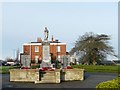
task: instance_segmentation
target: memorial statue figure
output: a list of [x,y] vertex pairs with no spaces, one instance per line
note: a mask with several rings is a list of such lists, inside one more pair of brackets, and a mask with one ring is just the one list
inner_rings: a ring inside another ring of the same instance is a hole
[[44,40],[48,40],[49,31],[48,31],[47,27],[45,27],[44,36]]

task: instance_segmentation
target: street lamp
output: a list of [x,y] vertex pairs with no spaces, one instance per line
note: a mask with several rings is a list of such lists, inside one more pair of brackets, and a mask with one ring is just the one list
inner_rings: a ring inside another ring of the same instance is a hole
[[57,44],[56,53],[56,57],[58,60],[58,40],[56,40]]
[[56,53],[56,64],[55,62],[56,69],[58,65],[58,40],[56,40],[57,44],[57,46],[56,50],[57,48]]

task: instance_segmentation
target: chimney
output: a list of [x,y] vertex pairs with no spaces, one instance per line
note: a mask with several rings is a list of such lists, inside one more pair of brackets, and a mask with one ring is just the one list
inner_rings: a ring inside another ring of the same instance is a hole
[[37,38],[37,42],[42,42],[42,39],[41,38]]

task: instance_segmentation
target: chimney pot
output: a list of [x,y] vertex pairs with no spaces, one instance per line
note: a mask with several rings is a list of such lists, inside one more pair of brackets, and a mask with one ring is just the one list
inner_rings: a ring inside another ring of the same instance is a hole
[[42,42],[42,39],[41,38],[37,38],[37,42]]

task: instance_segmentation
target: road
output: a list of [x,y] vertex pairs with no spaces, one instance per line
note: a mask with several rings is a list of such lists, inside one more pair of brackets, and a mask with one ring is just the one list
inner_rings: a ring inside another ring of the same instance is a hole
[[9,74],[0,74],[1,77],[2,75],[2,88],[95,88],[96,85],[101,82],[113,79],[117,77],[118,75],[114,73],[90,73],[86,72],[85,74],[85,78],[84,81],[74,81],[62,82],[59,84],[37,84],[31,83],[17,82],[10,82],[9,79]]

